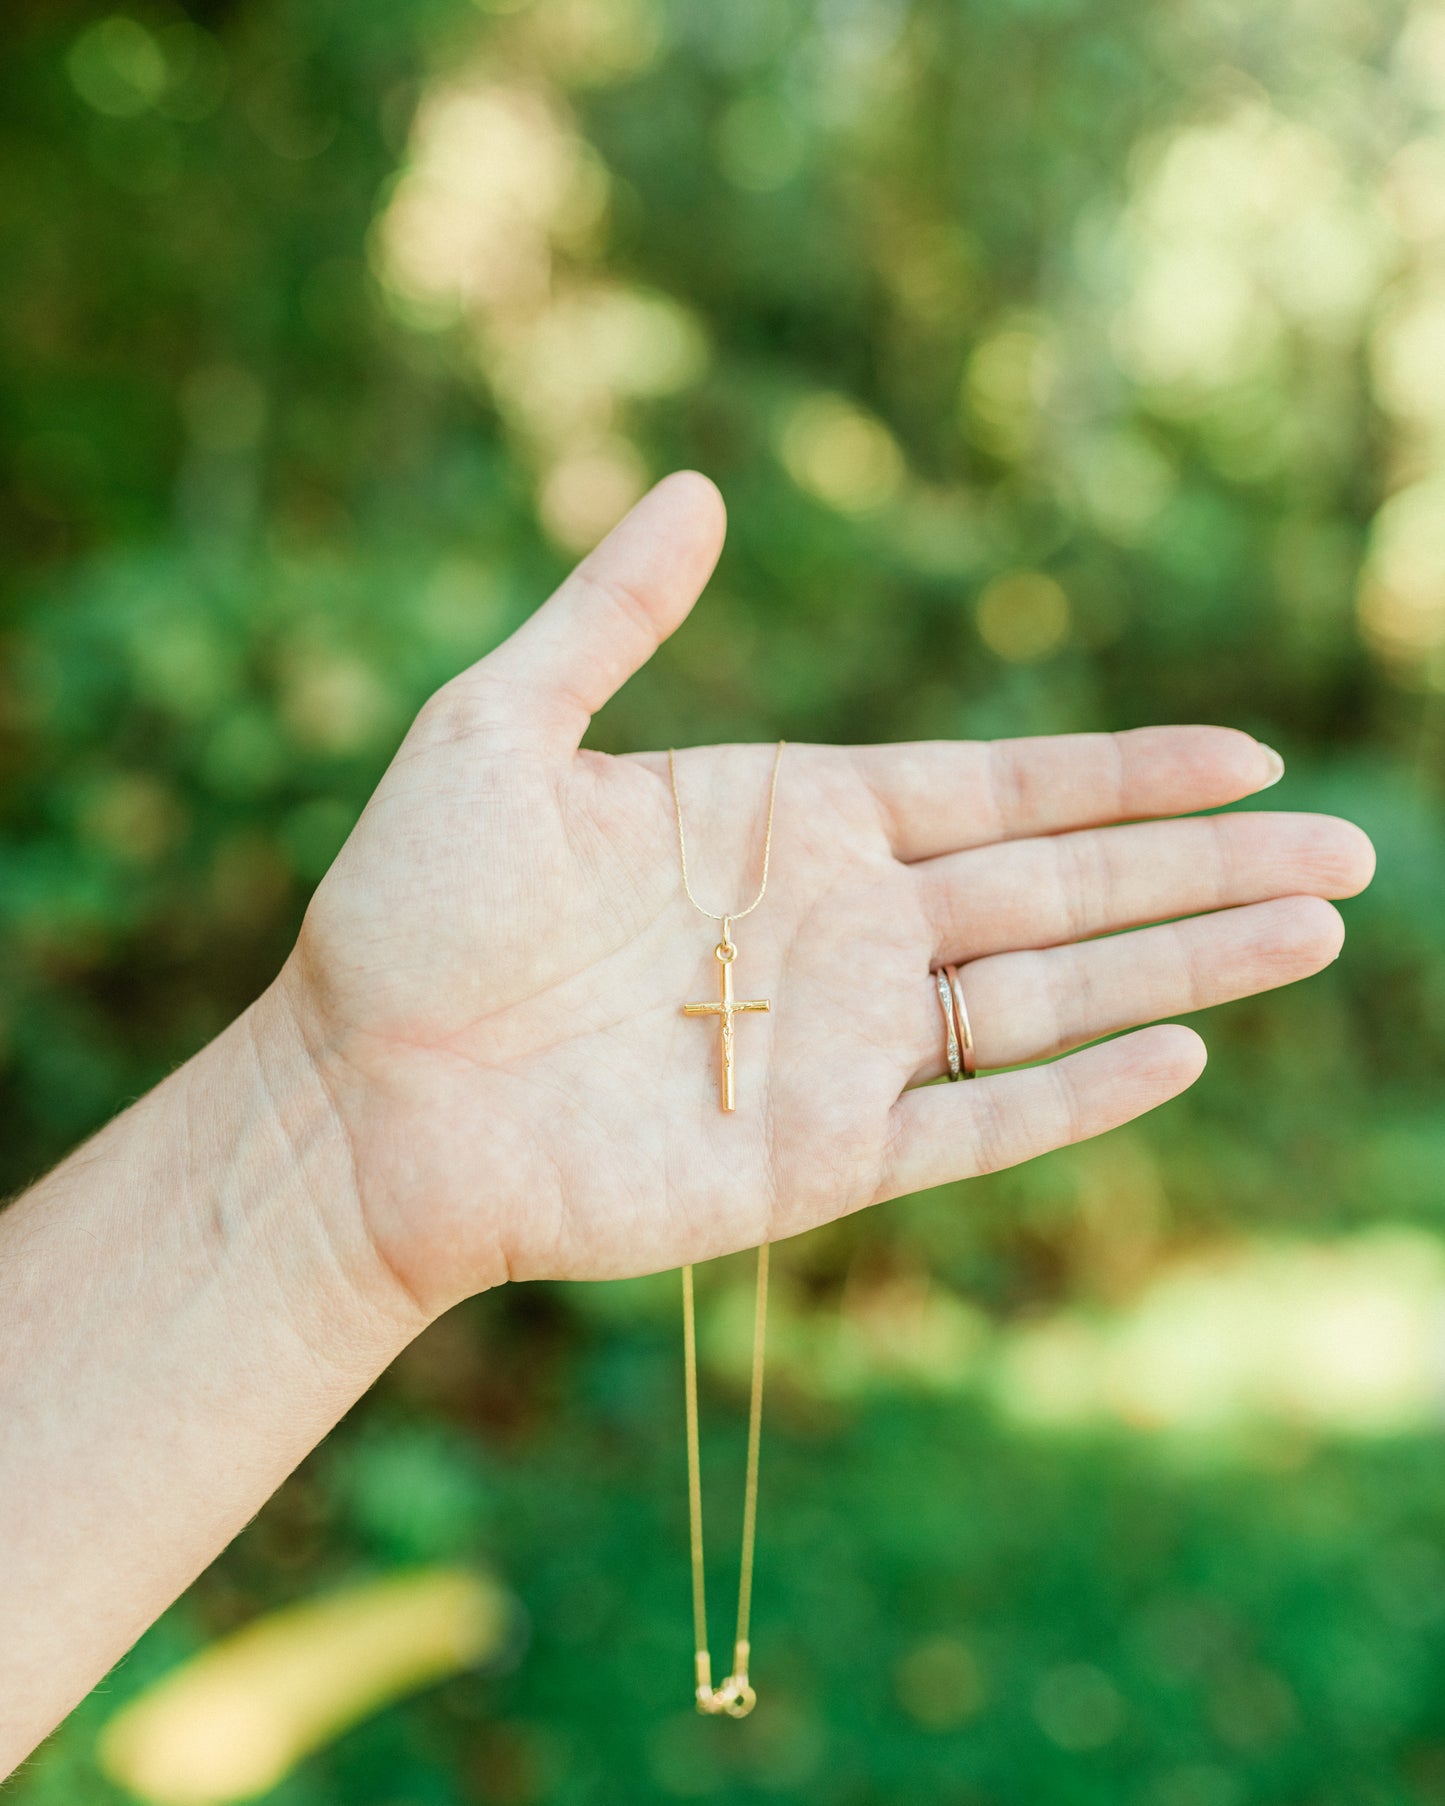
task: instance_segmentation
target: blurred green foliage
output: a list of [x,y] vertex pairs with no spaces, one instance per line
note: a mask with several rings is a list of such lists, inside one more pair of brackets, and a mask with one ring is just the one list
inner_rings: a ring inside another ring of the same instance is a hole
[[[1282,748],[1290,773],[1270,806],[1339,809],[1375,835],[1383,862],[1340,965],[1295,991],[1211,1016],[1212,1068],[1184,1101],[1100,1145],[873,1213],[779,1251],[796,1314],[829,1323],[929,1295],[963,1301],[1002,1333],[1052,1311],[1121,1309],[1183,1250],[1265,1232],[1322,1237],[1383,1220],[1445,1236],[1445,912],[1441,801],[1445,620],[1445,23],[1421,4],[959,0],[228,0],[104,10],[15,0],[3,20],[0,522],[0,1186],[15,1189],[235,1015],[283,959],[307,897],[428,690],[507,633],[651,477],[690,463],[718,480],[732,510],[729,548],[697,615],[596,723],[594,744],[1015,734],[1193,719],[1236,723]],[[115,1701],[220,1630],[355,1571],[460,1555],[492,1564],[528,1605],[532,1640],[510,1671],[456,1682],[366,1724],[279,1789],[278,1803],[806,1801],[828,1806],[1124,1801],[1153,1806],[1445,1801],[1445,1500],[1433,1428],[1362,1441],[1285,1423],[1191,1442],[1125,1426],[1060,1435],[1022,1427],[989,1393],[887,1368],[849,1388],[780,1372],[771,1407],[755,1627],[759,1712],[742,1727],[692,1716],[675,1297],[662,1280],[599,1289],[530,1287],[461,1308],[420,1342],[18,1781],[28,1806],[111,1797],[93,1767],[94,1728]],[[706,1404],[718,1597],[743,1434],[722,1273],[703,1298],[716,1352]]]

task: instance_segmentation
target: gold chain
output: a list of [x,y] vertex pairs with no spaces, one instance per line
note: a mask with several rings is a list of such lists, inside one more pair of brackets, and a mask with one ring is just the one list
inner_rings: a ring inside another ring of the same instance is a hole
[[748,1440],[737,1612],[732,1671],[718,1688],[712,1688],[706,1613],[698,1416],[693,1269],[689,1264],[682,1269],[691,1567],[695,1647],[696,1696],[699,1712],[742,1718],[752,1710],[757,1696],[748,1679],[750,1652],[749,1632],[754,1556],[765,1348],[769,1246],[765,1243],[758,1248]]
[[768,881],[776,796],[779,772],[785,741],[778,740],[770,781],[761,882],[756,896],[744,909],[727,912],[712,912],[699,903],[691,888],[689,879],[681,802],[678,788],[674,748],[668,750],[669,773],[675,810],[680,861],[684,890],[689,902],[703,914],[726,924],[742,919],[755,910],[764,898]]
[[[768,1244],[758,1248],[749,1423],[736,1627],[732,1670],[718,1688],[713,1688],[707,1632],[698,1414],[696,1340],[693,1270],[690,1264],[682,1268],[685,1388],[691,1568],[695,1644],[696,1701],[700,1712],[742,1718],[752,1710],[757,1696],[748,1679],[750,1614],[754,1558],[768,1284]],[[777,784],[784,742],[779,740],[770,782],[761,885],[748,907],[730,914],[705,910],[693,894],[688,877],[683,819],[673,750],[669,748],[669,769],[676,815],[679,851],[685,894],[699,912],[724,923],[722,946],[731,946],[730,924],[755,910],[767,889]]]

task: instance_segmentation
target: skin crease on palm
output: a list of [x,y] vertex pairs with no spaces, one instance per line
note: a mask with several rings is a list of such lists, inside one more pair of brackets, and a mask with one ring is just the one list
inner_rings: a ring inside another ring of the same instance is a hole
[[[464,1295],[510,1278],[595,1279],[657,1271],[798,1233],[853,1209],[1021,1160],[1123,1123],[1182,1092],[1203,1070],[1204,1044],[1189,1027],[1157,1024],[1086,1047],[1101,1036],[1306,977],[1337,956],[1344,929],[1330,902],[1366,885],[1374,862],[1366,836],[1337,819],[1277,812],[1199,815],[1267,787],[1280,775],[1276,757],[1243,732],[1196,726],[992,744],[941,741],[877,747],[788,745],[781,766],[770,882],[763,905],[735,927],[737,995],[771,999],[771,1012],[737,1019],[737,1112],[719,1109],[716,1020],[684,1017],[682,1003],[716,997],[719,929],[683,896],[665,751],[614,757],[577,749],[591,716],[685,619],[716,563],[726,526],[721,497],[707,478],[683,471],[661,481],[519,632],[426,705],[315,899],[276,992],[294,1018],[346,1143],[368,1242],[427,1319]],[[741,907],[757,888],[772,744],[680,749],[678,763],[694,893],[710,909]],[[919,1089],[943,1069],[942,1022],[929,968],[959,963],[982,1068],[1023,1067]]]

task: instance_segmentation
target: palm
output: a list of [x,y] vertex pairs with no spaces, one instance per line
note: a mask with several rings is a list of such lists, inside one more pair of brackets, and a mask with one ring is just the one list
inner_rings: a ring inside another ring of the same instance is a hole
[[[422,725],[415,748],[389,775],[313,911],[308,949],[333,979],[326,1005],[347,1035],[348,1055],[392,1106],[365,1126],[368,1167],[412,1166],[408,1186],[427,1195],[428,1231],[470,1265],[488,1258],[486,1239],[504,1225],[508,1271],[603,1275],[678,1264],[798,1230],[874,1194],[893,1104],[917,1060],[917,1013],[896,1007],[928,974],[930,937],[907,871],[891,854],[874,801],[840,749],[789,748],[765,905],[737,927],[739,995],[768,995],[772,1011],[737,1022],[740,1109],[719,1109],[716,1020],[684,1017],[683,1000],[715,998],[719,931],[682,896],[665,756],[583,756],[561,774],[549,764],[470,762]],[[693,825],[697,883],[755,883],[770,747],[729,747],[679,757],[683,784],[698,805]],[[403,866],[374,854],[406,835],[419,852]]]
[[[1048,1066],[933,1093],[904,1092],[941,1069],[943,1026],[928,970],[942,960],[961,962],[982,1065],[1018,1065],[1127,1025],[1303,975],[1338,945],[1332,911],[1301,893],[1346,894],[1369,875],[1363,836],[1318,818],[1232,816],[1224,833],[1196,821],[1100,830],[1095,824],[1217,805],[1267,781],[1259,748],[1225,729],[1156,730],[1123,755],[1107,738],[988,747],[788,748],[781,771],[770,881],[762,907],[735,926],[737,996],[770,998],[771,1010],[736,1020],[737,1111],[719,1108],[717,1018],[684,1016],[683,1002],[716,998],[719,929],[683,895],[665,754],[612,757],[572,750],[584,717],[640,659],[625,638],[652,585],[684,609],[699,586],[664,531],[637,545],[645,502],[593,558],[568,611],[566,587],[519,635],[425,710],[314,903],[297,960],[378,1247],[419,1298],[448,1300],[504,1275],[597,1277],[656,1270],[787,1235],[900,1191],[1004,1163],[1123,1120],[1187,1085],[1201,1064],[1194,1036],[1156,1029]],[[693,749],[678,756],[694,893],[705,908],[740,908],[757,884],[771,747]],[[1144,929],[1130,960],[1097,933],[1220,906],[1183,943],[1180,929]],[[694,513],[703,501],[691,477],[652,492]],[[642,573],[608,574],[608,556],[653,563]],[[627,597],[621,620],[607,618],[609,584]]]

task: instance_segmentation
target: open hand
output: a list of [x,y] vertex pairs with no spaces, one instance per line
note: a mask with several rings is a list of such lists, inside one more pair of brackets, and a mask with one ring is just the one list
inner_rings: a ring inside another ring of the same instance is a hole
[[[920,1090],[944,1069],[944,1027],[929,968],[959,963],[981,1069],[1042,1061],[1107,1034],[1306,977],[1336,957],[1344,930],[1329,902],[1367,884],[1374,860],[1365,835],[1343,820],[1278,813],[1195,816],[1272,784],[1278,758],[1241,731],[1194,726],[994,743],[934,742],[872,747],[788,745],[780,773],[770,882],[763,905],[735,928],[737,995],[771,999],[771,1010],[737,1019],[737,1111],[719,1109],[716,1019],[684,1017],[682,1003],[716,997],[718,928],[684,898],[665,752],[612,757],[577,749],[590,717],[683,621],[722,548],[724,507],[708,480],[686,471],[660,482],[515,635],[428,701],[318,894],[281,983],[348,1141],[369,1242],[428,1314],[506,1277],[602,1278],[663,1269],[797,1233],[856,1208],[1022,1160],[1123,1123],[1186,1089],[1205,1064],[1202,1041],[1184,1026],[1155,1026],[1028,1068]],[[740,908],[757,889],[772,745],[689,748],[677,757],[694,892],[709,909]]]

